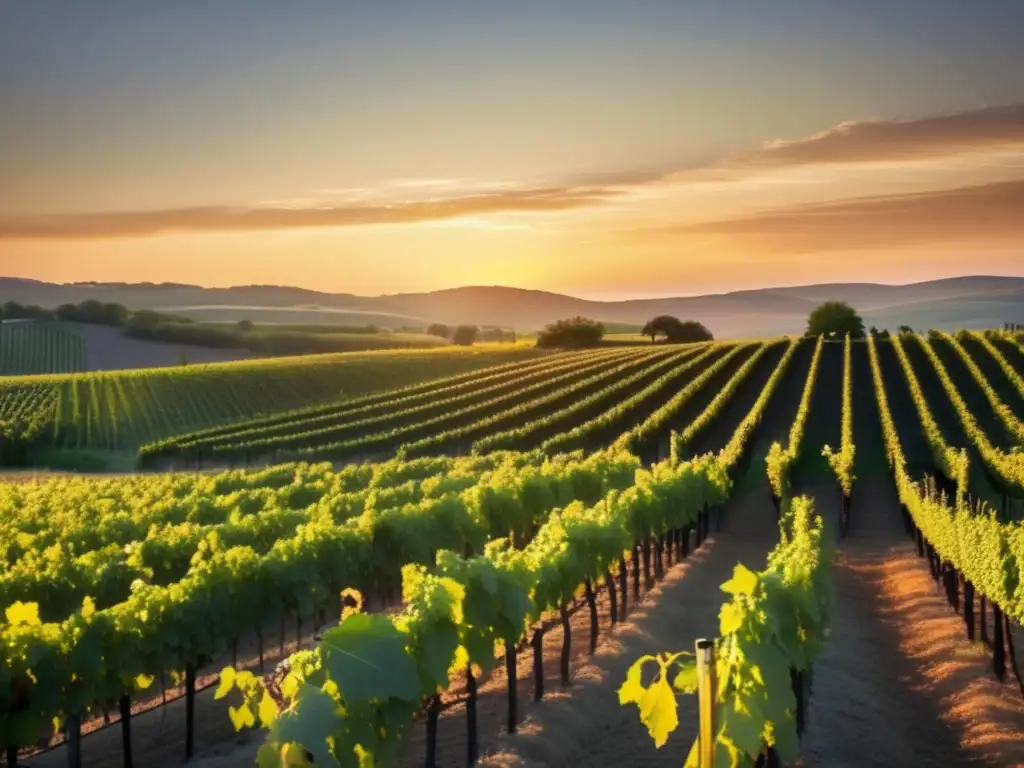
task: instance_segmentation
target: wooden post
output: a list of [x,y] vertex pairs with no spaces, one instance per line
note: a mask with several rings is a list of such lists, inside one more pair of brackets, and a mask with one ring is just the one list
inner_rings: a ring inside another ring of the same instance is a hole
[[624,620],[627,614],[628,606],[628,586],[627,563],[624,555],[620,562],[619,578],[620,582],[621,598],[621,606],[619,614],[620,620]]
[[980,609],[980,637],[983,644],[988,644],[987,611],[987,601],[983,592],[980,597],[979,605]]
[[650,537],[646,536],[643,542],[643,560],[644,582],[644,588],[649,591],[653,585],[653,580],[651,570],[651,544]]
[[188,665],[186,668],[186,738],[185,745],[186,761],[190,759],[193,755],[194,749],[194,730],[195,708],[195,688],[196,668],[192,665]]
[[434,695],[430,700],[427,711],[428,716],[426,725],[427,733],[426,755],[425,764],[426,768],[436,768],[437,734],[438,717],[441,709],[440,695]]
[[509,734],[514,734],[517,729],[517,657],[515,644],[506,644],[505,652],[507,680],[507,729]]
[[544,632],[543,624],[535,630],[531,643],[534,651],[533,663],[534,671],[534,701],[538,702],[542,700],[544,692],[543,638]]
[[131,724],[131,704],[129,695],[125,694],[119,698],[119,707],[122,741],[123,764],[124,768],[132,768],[133,764],[132,751]]
[[471,767],[476,765],[478,757],[477,710],[477,684],[470,662],[467,666],[467,702],[466,706],[467,718],[467,765]]
[[563,642],[561,651],[560,666],[560,682],[563,687],[568,687],[570,683],[569,677],[569,673],[571,649],[571,629],[569,617],[564,600],[560,607],[560,615],[563,632]]
[[610,606],[610,622],[613,627],[618,620],[617,609],[617,598],[615,581],[609,569],[606,568],[604,576],[605,584],[608,594]]
[[964,618],[966,626],[967,635],[970,641],[975,641],[974,591],[973,585],[970,581],[964,580]]
[[696,641],[696,652],[698,675],[699,714],[698,753],[698,768],[714,768],[715,743],[717,731],[715,720],[715,700],[717,691],[716,676],[716,667],[714,655],[714,640],[700,639]]
[[1001,607],[993,602],[992,608],[994,633],[993,634],[993,671],[996,676],[1001,682],[1005,681],[1006,674],[1005,655],[1003,624],[1003,613]]
[[69,768],[81,768],[81,717],[78,715],[68,715],[66,725],[67,750],[68,762]]
[[590,655],[593,655],[596,651],[599,629],[599,620],[595,594],[590,579],[585,580],[585,596],[589,608],[590,618]]
[[633,593],[634,601],[639,601],[640,595],[640,548],[638,544],[634,544],[633,550],[632,563],[633,589]]

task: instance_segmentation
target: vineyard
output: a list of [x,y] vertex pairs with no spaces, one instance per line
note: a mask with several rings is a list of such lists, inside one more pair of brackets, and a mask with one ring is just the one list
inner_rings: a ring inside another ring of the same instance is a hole
[[[1024,612],[1024,351],[1009,335],[962,333],[843,339],[812,338],[609,347],[551,354],[518,351],[382,353],[99,375],[0,380],[0,417],[32,419],[55,444],[137,449],[142,467],[187,471],[0,485],[0,739],[9,765],[171,765],[232,741],[234,730],[255,734],[234,753],[218,753],[211,764],[275,766],[629,764],[659,755],[670,765],[697,765],[699,751],[713,753],[715,766],[777,765],[809,753],[822,765],[838,765],[875,738],[881,765],[978,763],[1017,764],[1024,717],[1024,688],[1016,658]],[[990,710],[958,704],[908,736],[907,752],[884,744],[892,687],[921,719],[929,716],[907,680],[953,664],[917,665],[878,612],[888,599],[910,638],[912,612],[931,604],[969,646],[973,685],[955,685],[999,701],[1008,741],[956,739],[954,730],[985,729]],[[714,637],[715,729],[703,743],[697,738],[695,640]],[[910,577],[887,581],[882,574],[902,557],[924,586],[909,600]],[[146,709],[168,712],[181,696],[185,711],[146,731]],[[877,659],[864,660],[853,637],[877,646]],[[566,707],[586,713],[565,727]],[[572,674],[593,664],[581,685]],[[848,708],[864,688],[862,710]]]
[[75,372],[86,369],[86,349],[84,341],[78,334],[55,323],[45,322],[0,322],[0,376]]
[[37,423],[49,442],[57,446],[113,450],[136,450],[140,445],[178,433],[252,418],[256,415],[309,406],[358,396],[370,392],[395,389],[442,376],[451,376],[545,355],[538,349],[505,344],[431,350],[404,350],[266,359],[251,361],[64,375],[0,377],[0,421],[18,416]]

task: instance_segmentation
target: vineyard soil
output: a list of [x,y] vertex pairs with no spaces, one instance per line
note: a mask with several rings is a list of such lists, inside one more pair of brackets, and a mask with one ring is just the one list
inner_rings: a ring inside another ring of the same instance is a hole
[[542,766],[581,765],[612,768],[625,766],[678,768],[684,761],[697,731],[696,697],[678,697],[680,726],[661,749],[656,749],[640,720],[635,706],[621,707],[616,695],[632,662],[642,654],[692,649],[695,639],[717,635],[719,610],[726,596],[719,589],[738,561],[756,568],[764,567],[765,557],[777,539],[775,517],[766,482],[741,494],[723,508],[723,532],[713,533],[702,551],[672,568],[650,599],[604,642],[591,663],[577,670],[574,687],[570,694],[538,704],[519,734],[500,737],[497,751],[481,763],[487,766]]
[[903,529],[891,480],[876,477],[854,486],[851,530],[841,546],[834,577],[835,597],[831,635],[814,669],[814,691],[809,707],[809,729],[804,741],[806,765],[833,768],[873,766],[976,765],[1008,766],[1024,764],[1024,747],[1018,735],[1024,731],[1024,699],[1009,685],[996,682],[985,656],[966,641],[962,622],[955,616],[930,579],[925,560],[920,559]]

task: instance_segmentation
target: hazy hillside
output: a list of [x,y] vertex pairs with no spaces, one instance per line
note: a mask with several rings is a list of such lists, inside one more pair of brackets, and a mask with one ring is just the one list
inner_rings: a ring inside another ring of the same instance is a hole
[[244,317],[257,322],[375,323],[386,328],[437,322],[511,326],[521,331],[534,330],[553,320],[579,314],[615,323],[642,323],[653,316],[665,313],[704,321],[719,337],[793,333],[802,331],[807,314],[818,302],[829,299],[849,300],[872,325],[891,328],[904,323],[919,328],[991,327],[1005,321],[1024,322],[1024,278],[981,276],[939,280],[900,286],[863,283],[834,284],[753,290],[714,295],[607,302],[590,301],[549,292],[503,287],[464,287],[425,293],[364,297],[274,286],[244,286],[222,289],[173,284],[56,284],[0,277],[0,300],[53,306],[90,298],[120,302],[132,308],[158,308],[206,320],[236,320]]

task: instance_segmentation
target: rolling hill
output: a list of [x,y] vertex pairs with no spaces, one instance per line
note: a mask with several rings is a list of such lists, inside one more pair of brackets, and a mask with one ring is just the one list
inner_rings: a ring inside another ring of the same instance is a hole
[[0,278],[0,302],[11,300],[50,307],[91,298],[118,302],[134,309],[158,309],[206,320],[249,319],[259,323],[372,323],[391,328],[435,322],[511,326],[524,333],[567,316],[584,315],[611,323],[639,324],[660,313],[702,320],[718,337],[759,336],[802,332],[808,312],[819,302],[830,299],[850,301],[870,325],[893,328],[904,323],[917,328],[991,328],[1003,322],[1024,322],[1024,277],[970,276],[902,285],[843,283],[760,289],[702,296],[616,301],[593,301],[551,292],[496,286],[469,286],[429,292],[362,297],[349,294],[333,294],[292,287],[257,285],[217,288],[165,283],[90,283],[58,284],[12,278]]

